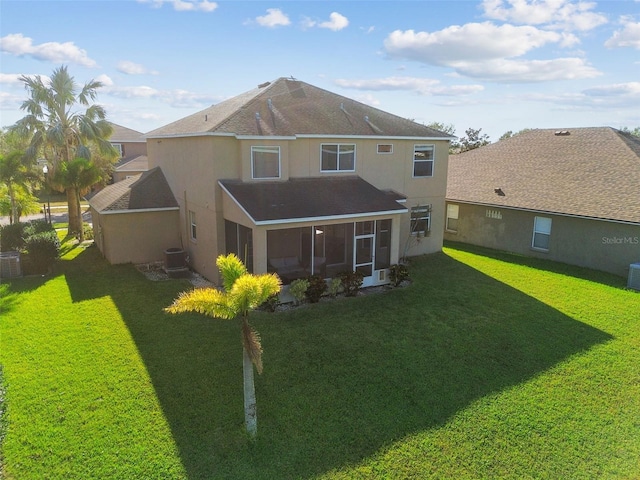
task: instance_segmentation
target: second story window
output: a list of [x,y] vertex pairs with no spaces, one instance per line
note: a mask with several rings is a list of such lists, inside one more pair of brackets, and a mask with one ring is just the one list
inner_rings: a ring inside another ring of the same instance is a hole
[[251,146],[252,178],[257,179],[280,178],[280,146]]
[[321,144],[321,172],[344,171],[355,171],[356,149],[355,144]]
[[433,177],[434,159],[434,145],[415,145],[414,148],[413,173],[413,177]]
[[124,157],[124,148],[122,144],[118,143],[112,143],[112,147],[118,152],[120,158]]

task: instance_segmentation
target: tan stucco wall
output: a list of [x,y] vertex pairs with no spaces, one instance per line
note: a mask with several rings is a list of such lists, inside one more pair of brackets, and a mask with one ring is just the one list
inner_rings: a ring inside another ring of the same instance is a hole
[[[640,261],[640,226],[556,215],[552,215],[501,208],[497,208],[450,202],[459,206],[458,233],[445,232],[444,239],[467,243],[516,253],[538,258],[543,258],[609,272],[627,277],[629,264]],[[533,235],[534,219],[537,216],[552,218],[552,223],[549,248],[548,253],[531,248]],[[487,210],[501,213],[501,219],[487,217]]]
[[[381,190],[391,189],[408,197],[404,206],[409,209],[415,205],[433,204],[431,236],[417,239],[409,235],[410,221],[408,212],[393,221],[393,234],[397,239],[399,256],[412,256],[441,250],[449,142],[442,141],[318,138],[239,140],[231,136],[192,136],[194,137],[148,139],[149,168],[161,167],[180,206],[180,229],[183,242],[189,253],[193,268],[211,280],[217,281],[218,273],[215,264],[216,257],[225,251],[224,238],[224,217],[254,229],[254,267],[257,272],[262,264],[266,271],[266,258],[261,259],[261,245],[258,240],[263,236],[266,247],[266,229],[255,227],[228,202],[223,208],[222,190],[216,182],[220,179],[241,179],[245,181],[261,181],[251,179],[251,146],[281,146],[281,180],[285,181],[292,177],[301,177],[333,175],[358,175]],[[321,143],[356,143],[356,172],[320,173]],[[435,149],[434,176],[429,178],[413,178],[413,149],[415,144],[433,144]],[[188,210],[196,213],[198,233],[197,241],[192,241],[188,232]],[[393,144],[393,154],[377,154],[377,144]]]
[[178,231],[179,214],[178,210],[168,211],[110,214],[99,215],[95,210],[91,209],[95,243],[108,261],[113,264],[130,263],[138,264],[164,260],[164,251],[169,248],[182,247]]

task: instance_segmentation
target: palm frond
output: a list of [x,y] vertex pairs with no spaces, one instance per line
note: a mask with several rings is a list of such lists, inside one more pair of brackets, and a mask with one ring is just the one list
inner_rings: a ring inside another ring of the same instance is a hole
[[225,291],[230,292],[237,279],[248,273],[247,272],[246,268],[240,259],[234,254],[232,253],[227,255],[221,255],[216,259],[216,264],[220,271]]
[[242,328],[243,345],[258,373],[261,374],[263,370],[262,357],[263,352],[260,339],[258,332],[253,329],[245,318],[243,321]]
[[197,312],[211,317],[225,319],[232,319],[236,317],[237,312],[234,308],[225,292],[212,288],[200,288],[183,292],[174,300],[173,304],[163,310],[173,314],[188,312]]

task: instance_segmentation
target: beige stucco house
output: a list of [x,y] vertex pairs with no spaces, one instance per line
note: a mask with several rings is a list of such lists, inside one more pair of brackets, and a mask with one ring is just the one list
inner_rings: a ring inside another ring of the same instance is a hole
[[627,277],[630,264],[640,262],[640,139],[613,128],[546,129],[531,130],[499,142],[450,157],[445,239],[473,244],[588,267]]
[[112,145],[120,153],[120,157],[114,168],[113,179],[114,183],[140,174],[148,170],[147,149],[146,139],[143,133],[135,130],[124,127],[114,123],[110,123],[114,130],[109,140]]
[[281,78],[262,84],[250,91],[148,133],[147,149],[150,168],[160,167],[178,203],[180,245],[187,251],[192,268],[215,282],[218,276],[215,260],[219,254],[236,252],[254,272],[277,272],[285,282],[311,274],[330,277],[344,270],[363,272],[365,285],[386,284],[389,266],[399,262],[401,258],[439,251],[443,240],[449,135],[292,78]]

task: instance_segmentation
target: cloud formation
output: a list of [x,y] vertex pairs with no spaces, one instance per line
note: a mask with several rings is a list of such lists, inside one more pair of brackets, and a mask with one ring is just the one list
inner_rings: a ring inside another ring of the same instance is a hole
[[117,70],[124,74],[131,75],[142,75],[147,74],[156,75],[159,73],[156,71],[150,70],[140,64],[135,63],[130,61],[120,61],[117,66]]
[[349,20],[344,16],[337,12],[332,12],[330,15],[330,20],[322,22],[317,25],[321,28],[329,29],[333,31],[337,31],[341,30],[345,28],[349,25]]
[[621,17],[622,29],[617,30],[613,33],[612,37],[607,40],[604,45],[608,48],[621,47],[631,47],[640,50],[640,22],[635,22],[629,17]]
[[485,88],[480,85],[442,85],[438,80],[426,78],[406,77],[395,76],[391,77],[367,80],[354,80],[338,79],[334,82],[341,87],[369,91],[411,91],[423,95],[446,96],[453,96],[473,94],[483,90]]
[[22,33],[17,34],[10,34],[4,37],[0,38],[0,51],[17,56],[28,56],[38,60],[47,61],[57,63],[72,63],[87,67],[96,67],[97,63],[93,59],[89,58],[86,51],[78,47],[72,42],[58,43],[60,42],[48,42],[35,45],[31,37],[25,37]]
[[256,17],[255,21],[258,25],[270,28],[274,28],[282,26],[287,26],[291,24],[289,17],[279,9],[275,8],[267,9],[267,14],[265,15]]
[[146,3],[150,4],[155,8],[160,8],[166,3],[172,5],[175,11],[200,11],[208,13],[214,11],[218,8],[218,4],[215,2],[211,2],[207,0],[136,0],[140,3]]

